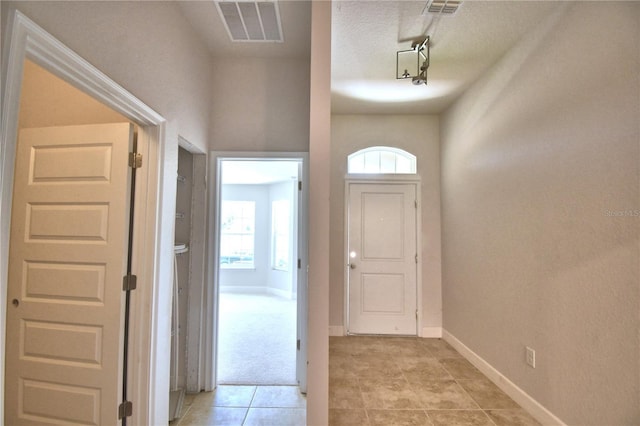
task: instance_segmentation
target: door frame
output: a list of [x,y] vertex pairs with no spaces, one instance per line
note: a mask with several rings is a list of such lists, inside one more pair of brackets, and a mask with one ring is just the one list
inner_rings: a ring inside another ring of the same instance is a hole
[[283,160],[300,160],[302,169],[299,174],[302,180],[302,188],[299,195],[298,204],[298,257],[302,263],[297,273],[297,322],[300,326],[299,336],[301,341],[300,352],[296,357],[296,369],[301,391],[306,392],[307,384],[307,373],[306,368],[308,356],[307,352],[308,330],[308,296],[307,292],[308,272],[308,166],[309,154],[305,152],[234,152],[212,151],[209,156],[209,176],[216,181],[209,185],[209,212],[208,229],[212,230],[208,236],[208,242],[207,283],[205,291],[204,321],[205,339],[204,349],[201,356],[204,357],[204,382],[206,392],[215,389],[217,382],[218,314],[219,288],[219,249],[220,231],[218,225],[220,218],[221,182],[221,162],[227,160],[258,161]]
[[416,337],[422,337],[422,322],[423,314],[422,291],[422,225],[421,179],[419,175],[387,174],[349,174],[345,177],[344,204],[344,253],[343,255],[344,265],[343,321],[345,334],[348,334],[349,316],[349,291],[350,287],[349,260],[349,231],[350,185],[355,184],[388,185],[399,185],[408,184],[415,185],[417,206],[416,211],[416,250],[418,257],[418,263],[416,263],[416,308],[418,313],[416,323]]
[[186,391],[191,393],[198,392],[203,388],[201,358],[200,354],[203,346],[204,338],[204,331],[201,317],[205,300],[204,292],[206,285],[206,248],[208,240],[207,233],[207,198],[208,194],[207,185],[207,155],[194,146],[183,137],[179,137],[179,146],[189,152],[193,159],[192,189],[191,230],[191,237],[189,243],[189,257],[190,279],[187,296],[188,312],[186,326],[186,348],[188,348],[185,361],[186,367]]
[[[3,99],[0,135],[3,144],[0,159],[2,170],[0,221],[0,347],[0,386],[5,387],[6,310],[8,271],[9,239],[14,172],[18,127],[18,119],[24,61],[28,59],[129,119],[139,127],[139,150],[145,157],[145,167],[138,172],[133,252],[134,268],[140,284],[131,299],[130,359],[135,360],[130,369],[129,395],[135,406],[131,420],[133,424],[166,424],[168,399],[169,361],[166,356],[169,346],[166,338],[170,333],[168,321],[160,321],[167,315],[163,290],[170,289],[170,269],[161,265],[170,263],[173,229],[161,225],[173,222],[171,200],[163,196],[163,187],[168,180],[167,171],[163,170],[168,142],[165,119],[20,12],[13,10],[8,20],[3,61]],[[0,404],[0,419],[4,419],[4,399]]]

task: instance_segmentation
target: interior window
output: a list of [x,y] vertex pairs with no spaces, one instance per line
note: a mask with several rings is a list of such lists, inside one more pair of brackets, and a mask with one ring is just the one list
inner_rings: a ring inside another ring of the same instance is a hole
[[221,228],[220,251],[220,264],[221,268],[238,269],[254,268],[255,215],[255,201],[227,201],[223,200],[221,206]]

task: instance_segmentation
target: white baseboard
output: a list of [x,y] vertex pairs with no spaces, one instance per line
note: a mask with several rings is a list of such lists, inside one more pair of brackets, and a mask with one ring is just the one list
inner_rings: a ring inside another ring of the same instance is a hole
[[259,286],[220,286],[220,293],[248,294],[252,294],[271,295],[291,300],[295,299],[295,295],[291,292],[269,287]]
[[329,326],[329,336],[343,336],[345,335],[345,331],[343,326]]
[[423,327],[422,330],[420,337],[425,338],[441,338],[442,336],[442,331],[443,331],[441,327]]
[[282,289],[270,288],[268,287],[266,290],[267,294],[268,294],[286,299],[292,300],[295,299],[290,291],[280,290]]
[[470,349],[454,336],[444,329],[441,337],[477,368],[495,384],[537,420],[544,425],[550,425],[565,426],[567,425],[563,422],[533,398],[503,375],[499,371]]
[[220,293],[226,293],[245,294],[249,293],[254,294],[266,294],[266,287],[260,286],[234,286],[231,285],[227,286],[220,286],[219,289]]
[[[421,329],[422,333],[418,336],[425,338],[442,338],[442,327],[425,327]],[[329,326],[329,336],[345,336],[346,334],[345,330],[343,326]]]

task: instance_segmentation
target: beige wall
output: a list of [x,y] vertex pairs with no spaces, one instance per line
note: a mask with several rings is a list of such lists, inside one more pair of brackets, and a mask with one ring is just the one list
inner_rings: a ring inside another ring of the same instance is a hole
[[422,262],[420,262],[422,275],[422,299],[423,319],[420,328],[430,327],[439,328],[442,324],[441,285],[440,202],[440,181],[439,120],[437,116],[414,115],[332,115],[331,132],[331,186],[330,265],[330,326],[344,326],[344,292],[345,250],[344,246],[345,230],[345,180],[348,155],[363,148],[382,145],[403,149],[417,156],[418,172],[421,178],[422,218]]
[[[628,425],[640,423],[640,304],[639,247],[640,225],[640,3],[568,2],[550,22],[544,22],[455,104],[442,121],[443,304],[444,328],[562,420],[571,425]],[[524,345],[536,349],[537,366],[534,370],[525,364]]]
[[177,5],[170,2],[129,2],[89,1],[85,2],[67,1],[58,2],[38,1],[8,2],[2,1],[2,23],[4,29],[10,10],[16,8],[150,107],[177,126],[179,134],[203,152],[207,150],[211,96],[210,88],[213,61],[208,50],[182,16]]
[[216,58],[213,76],[211,130],[210,150],[223,151],[280,151],[305,152],[309,150],[309,63],[308,59]]
[[30,61],[26,61],[23,73],[23,79],[21,95],[19,119],[19,128],[43,127],[50,126],[89,124],[128,122],[126,118],[100,103],[59,78]]
[[312,1],[312,10],[310,78],[309,145],[309,197],[308,212],[309,216],[308,243],[308,307],[307,418],[307,424],[311,426],[327,425],[329,421],[329,370],[329,345],[328,338],[329,316],[329,256],[330,240],[327,231],[330,227],[330,187],[331,125],[331,99],[330,94],[331,82],[331,1]]

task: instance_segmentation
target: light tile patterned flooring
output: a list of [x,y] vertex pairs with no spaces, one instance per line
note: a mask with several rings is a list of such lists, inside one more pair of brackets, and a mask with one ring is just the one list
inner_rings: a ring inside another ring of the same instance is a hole
[[204,426],[215,425],[238,426],[270,425],[277,426],[298,426],[305,425],[306,417],[306,398],[300,394],[296,386],[254,386],[232,385],[219,385],[214,392],[186,395],[181,418],[170,423],[171,426]]
[[389,337],[330,337],[329,386],[329,421],[332,426],[354,425],[363,426],[393,425],[458,426],[530,426],[540,424],[442,339],[433,339]]
[[[399,337],[330,337],[329,356],[329,420],[330,426],[512,426],[531,426],[540,424],[443,340]],[[245,425],[305,426],[306,401],[293,386],[219,386],[215,392],[186,396],[182,419],[171,423],[172,426]]]

